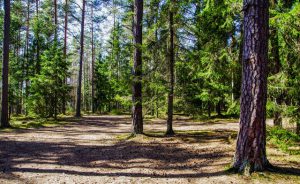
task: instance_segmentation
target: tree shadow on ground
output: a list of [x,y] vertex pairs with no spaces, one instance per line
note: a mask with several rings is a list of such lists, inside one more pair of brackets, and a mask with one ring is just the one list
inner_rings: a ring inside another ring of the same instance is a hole
[[[176,147],[176,144],[144,144],[128,141],[108,146],[99,146],[79,145],[67,143],[50,143],[33,141],[29,142],[15,141],[8,140],[6,141],[0,141],[0,148],[1,152],[0,167],[1,171],[6,173],[17,172],[50,173],[62,173],[89,176],[121,176],[144,177],[165,177],[176,178],[210,176],[226,174],[224,171],[212,172],[173,174],[158,174],[162,170],[185,170],[200,169],[212,164],[214,159],[222,157],[229,157],[229,155],[221,151],[213,151],[201,150],[197,152]],[[86,172],[81,170],[77,170],[77,167],[84,168],[97,168],[112,169],[112,173]],[[151,169],[159,172],[151,174],[142,172],[138,173],[125,172],[122,170],[131,168],[142,169]],[[35,167],[37,168],[20,167],[18,166],[27,164],[40,165],[53,165],[45,168]],[[53,169],[53,166],[75,166],[75,169]],[[185,164],[191,159],[200,161],[197,163]]]
[[[92,135],[94,133],[101,133],[102,131],[108,133],[113,129],[120,129],[125,130],[124,125],[128,124],[126,118],[116,118],[112,120],[109,118],[98,121],[94,118],[87,118],[83,123],[77,122],[72,125],[68,125],[59,129],[46,128],[35,130],[30,130],[42,135],[55,133],[55,134],[72,136],[70,140],[61,139],[58,141],[51,137],[38,141],[37,139],[24,141],[18,136],[17,140],[12,140],[8,138],[0,139],[0,171],[7,173],[18,172],[43,173],[62,173],[89,176],[99,176],[103,175],[110,176],[156,177],[178,178],[191,177],[214,176],[227,174],[225,171],[199,172],[185,173],[190,171],[203,169],[209,166],[218,166],[225,167],[227,163],[214,162],[220,158],[230,158],[232,156],[224,150],[190,149],[180,147],[177,143],[168,142],[146,143],[135,142],[131,140],[127,141],[121,141],[111,145],[99,145],[100,143],[95,142],[91,145],[83,145],[77,142],[76,136],[82,134]],[[220,138],[213,134],[206,134],[202,132],[199,134],[189,133],[180,135],[180,138],[196,137],[198,142],[203,138],[202,142]],[[127,169],[138,169],[156,171],[156,173],[138,172],[123,172]],[[107,169],[112,172],[88,172],[83,168],[90,169]],[[181,174],[172,174],[172,171],[185,171]],[[165,175],[159,171],[169,172]],[[106,123],[103,121],[111,121]],[[183,140],[187,143],[189,141]]]
[[[200,131],[194,130],[187,130],[183,131],[175,131],[175,135],[171,136],[174,138],[177,138],[187,143],[200,143],[216,141],[220,141],[225,143],[230,144],[233,139],[236,139],[237,135],[237,131],[223,130],[198,130]],[[144,134],[148,137],[166,139],[164,138],[170,137],[164,133],[166,132],[153,131],[149,131]]]
[[296,168],[283,166],[279,165],[272,165],[268,170],[269,172],[277,174],[291,175],[300,176],[300,169]]
[[[15,174],[14,172],[32,173],[39,174],[63,173],[71,175],[90,176],[119,176],[142,177],[165,178],[196,178],[226,175],[230,174],[224,169],[231,162],[232,154],[232,149],[228,150],[231,139],[235,139],[237,132],[226,130],[177,131],[175,136],[170,138],[165,137],[163,132],[146,132],[145,138],[154,139],[148,142],[139,141],[132,139],[109,144],[95,141],[87,140],[83,143],[78,141],[81,135],[89,135],[105,133],[116,133],[112,135],[118,135],[124,132],[128,132],[130,123],[127,117],[88,117],[79,122],[59,128],[44,128],[36,130],[29,130],[45,135],[57,134],[70,136],[68,140],[50,137],[46,139],[38,140],[39,137],[25,141],[18,135],[13,139],[0,137],[0,172]],[[214,142],[218,142],[219,147],[215,148],[208,148],[202,145],[209,145]],[[282,168],[281,173],[289,173],[290,168]],[[299,175],[299,169],[293,169],[297,172],[291,175]]]

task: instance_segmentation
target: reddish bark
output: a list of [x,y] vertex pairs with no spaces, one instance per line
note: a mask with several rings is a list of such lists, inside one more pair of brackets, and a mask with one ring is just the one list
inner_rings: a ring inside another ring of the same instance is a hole
[[261,171],[266,169],[269,165],[266,154],[266,112],[267,90],[267,75],[268,53],[268,39],[269,25],[268,27],[269,15],[268,10],[269,4],[268,0],[244,0],[244,33],[243,56],[243,77],[241,102],[240,129],[238,137],[234,163],[233,167],[239,171]]

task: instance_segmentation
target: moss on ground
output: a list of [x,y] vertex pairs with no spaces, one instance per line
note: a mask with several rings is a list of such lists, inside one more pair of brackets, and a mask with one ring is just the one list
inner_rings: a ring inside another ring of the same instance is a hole
[[6,132],[10,132],[16,130],[25,129],[40,128],[45,127],[49,127],[60,126],[68,124],[73,121],[73,119],[69,119],[65,117],[57,120],[51,119],[42,119],[30,117],[18,116],[20,117],[12,117],[10,121],[11,128],[4,128],[0,129],[0,131]]

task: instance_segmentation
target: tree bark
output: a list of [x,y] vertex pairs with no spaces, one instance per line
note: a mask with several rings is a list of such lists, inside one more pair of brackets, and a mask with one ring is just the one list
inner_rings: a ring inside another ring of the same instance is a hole
[[76,117],[81,117],[81,96],[82,78],[82,68],[83,64],[84,46],[84,30],[85,12],[85,0],[83,0],[82,12],[81,29],[80,48],[80,58],[79,67],[78,82],[77,93],[76,110]]
[[[279,49],[280,46],[279,45],[278,32],[277,27],[272,27],[270,33],[270,39],[271,47],[269,68],[270,68],[269,72],[269,76],[270,75],[278,74],[280,72],[281,68],[280,56]],[[282,127],[282,120],[281,113],[279,109],[278,108],[274,114],[274,126],[281,127]],[[277,96],[276,96],[275,100],[278,105],[281,105],[283,100],[283,95],[281,91],[280,94]],[[277,1],[273,1],[275,2],[272,2],[272,7],[270,8],[275,9],[276,7]]]
[[[40,45],[39,40],[40,38],[39,33],[39,29],[37,33],[36,37],[37,35],[36,41],[37,39],[36,48],[36,73],[39,74],[40,74],[41,67],[40,62],[40,47],[39,43]],[[39,0],[36,0],[36,12],[37,18],[39,21]]]
[[[17,109],[16,111],[17,115],[21,114],[22,112],[22,81],[19,81],[18,84],[18,96]],[[20,54],[21,38],[21,29],[19,29],[18,34],[18,46],[17,57],[20,58]],[[20,61],[18,58],[18,62]]]
[[243,52],[243,45],[244,41],[243,30],[243,23],[241,23],[240,28],[241,33],[239,46],[238,62],[236,63],[237,67],[236,66],[235,72],[236,72],[234,76],[234,88],[233,92],[234,96],[234,100],[236,100],[240,99],[241,95],[241,86],[242,80],[241,82],[242,75],[241,77],[242,72],[242,68]]
[[211,117],[211,110],[212,106],[211,108],[211,102],[208,102],[207,106],[208,116],[210,119]]
[[58,22],[57,19],[58,21],[57,14],[57,0],[54,0],[54,17],[55,31],[55,39],[57,42],[57,35],[58,37],[57,33],[58,25],[57,26]]
[[135,48],[134,53],[134,57],[133,78],[133,98],[132,96],[133,104],[133,116],[132,127],[133,125],[132,132],[134,134],[142,134],[143,132],[143,125],[142,104],[142,30],[143,8],[143,0],[135,0],[134,3],[134,27],[133,31],[134,35],[134,44]]
[[[30,0],[28,0],[27,3],[27,10],[26,31],[26,48],[26,52],[24,52],[26,58],[26,62],[24,67],[25,71],[25,93],[26,99],[29,95],[29,74],[30,76],[29,67],[29,62],[30,64],[29,57],[29,37],[30,21]],[[26,104],[25,107],[25,115],[28,115],[28,109]],[[25,60],[24,61],[25,63]]]
[[94,38],[94,23],[93,25],[94,21],[93,20],[94,16],[94,12],[93,3],[91,6],[91,37],[92,53],[92,74],[91,79],[92,77],[91,81],[92,91],[91,97],[92,95],[92,112],[95,113],[96,109],[95,102],[95,98],[94,100],[95,96],[95,55]]
[[265,170],[269,165],[266,154],[266,112],[267,90],[267,75],[268,53],[268,43],[269,21],[269,9],[268,11],[269,4],[268,0],[244,0],[244,4],[243,8],[244,14],[244,34],[243,57],[243,77],[241,102],[240,125],[240,129],[237,142],[234,164],[233,167],[240,172],[249,172]]
[[296,127],[296,134],[300,136],[300,122],[298,120]]
[[9,36],[10,30],[10,0],[4,0],[4,9],[5,13],[4,18],[4,30],[3,49],[3,59],[2,78],[2,102],[1,121],[1,127],[6,128],[6,127],[10,127],[9,121],[8,102],[8,85],[9,63],[9,50],[10,34]]
[[282,120],[281,113],[279,112],[275,112],[274,115],[274,121],[273,119],[274,126],[281,127],[282,127]]
[[216,105],[216,112],[219,118],[220,117],[222,116],[222,106],[221,108],[222,104],[220,100]]
[[172,4],[176,2],[172,1],[172,3],[170,3],[169,12],[169,23],[170,39],[169,58],[170,59],[169,61],[170,79],[168,99],[168,113],[167,126],[167,130],[166,134],[169,135],[173,135],[174,133],[172,126],[173,121],[173,109],[174,91],[174,68],[175,64],[174,45],[174,18]]
[[[68,0],[65,0],[65,8],[64,25],[64,44],[63,53],[65,62],[67,62],[67,37],[68,21]],[[64,94],[62,105],[62,113],[65,114],[66,114],[66,95]],[[65,77],[64,82],[66,85],[66,79]]]
[[273,28],[273,29],[270,34],[271,49],[271,53],[272,57],[269,59],[271,59],[270,64],[270,69],[269,73],[272,74],[276,74],[280,72],[281,66],[280,58],[279,47],[278,33],[277,28]]

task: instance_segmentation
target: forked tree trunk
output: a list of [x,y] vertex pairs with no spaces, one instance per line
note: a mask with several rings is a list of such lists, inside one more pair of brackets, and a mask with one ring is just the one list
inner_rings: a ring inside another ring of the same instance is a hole
[[1,121],[1,127],[5,128],[10,126],[9,121],[8,93],[8,83],[9,63],[9,50],[10,34],[9,36],[10,28],[10,0],[4,0],[4,9],[5,13],[4,18],[4,30],[3,49],[3,59],[2,78],[2,102]]
[[82,12],[81,29],[80,47],[80,58],[79,67],[78,82],[77,93],[76,110],[76,117],[81,117],[81,96],[82,78],[82,69],[83,63],[84,45],[84,30],[85,12],[85,0],[83,0]]
[[134,54],[134,58],[133,79],[133,96],[132,98],[133,102],[132,119],[133,117],[132,127],[133,125],[132,132],[134,134],[142,134],[143,132],[143,126],[142,105],[142,29],[143,7],[143,0],[135,0],[134,3],[134,23],[133,27],[134,27],[133,31],[134,37],[134,48],[135,46]]
[[268,10],[269,4],[268,0],[244,0],[244,4],[243,8],[244,14],[244,33],[243,56],[243,77],[241,102],[240,129],[237,144],[234,163],[233,167],[240,172],[247,171],[245,172],[261,171],[266,169],[269,165],[266,154],[266,112],[267,90],[267,75],[268,53],[268,34],[269,28],[268,24],[269,18],[269,14]]
[[[173,121],[173,109],[174,91],[174,67],[175,63],[174,48],[174,28],[173,11],[172,4],[170,4],[169,13],[169,23],[170,39],[169,58],[170,59],[169,64],[170,75],[170,79],[168,99],[168,113],[167,126],[167,130],[166,135],[173,135],[174,133],[172,126]],[[174,2],[172,1],[172,3],[176,3]]]

